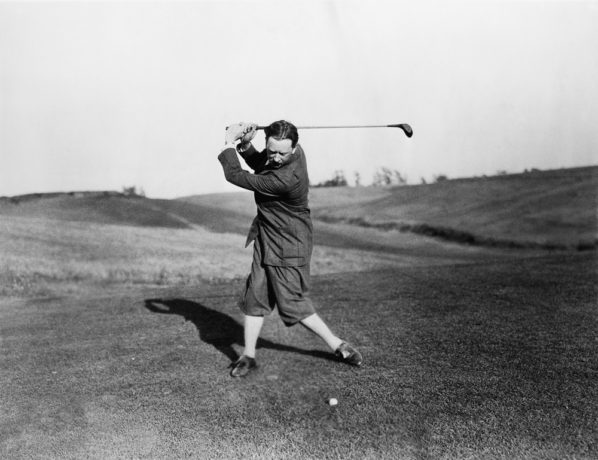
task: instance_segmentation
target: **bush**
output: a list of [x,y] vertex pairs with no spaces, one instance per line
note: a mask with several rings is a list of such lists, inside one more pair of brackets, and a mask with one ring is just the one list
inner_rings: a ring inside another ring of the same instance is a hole
[[407,185],[407,178],[401,175],[401,173],[397,170],[392,170],[385,167],[381,167],[374,175],[372,185],[376,186]]
[[144,188],[139,187],[139,189],[135,186],[131,186],[129,187],[123,186],[122,191],[123,195],[133,197],[145,197],[145,193],[143,189]]
[[314,187],[334,187],[347,186],[347,181],[345,177],[344,171],[338,170],[334,172],[334,177],[331,179],[314,185]]

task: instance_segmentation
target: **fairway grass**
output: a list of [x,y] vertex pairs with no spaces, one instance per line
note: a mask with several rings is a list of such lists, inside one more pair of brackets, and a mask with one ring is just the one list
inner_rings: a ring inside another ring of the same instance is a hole
[[[146,227],[58,220],[49,218],[13,217],[0,219],[0,296],[47,296],[59,289],[75,293],[83,282],[86,287],[91,283],[98,285],[123,284],[192,285],[206,280],[245,278],[251,265],[252,247],[245,248],[245,236],[233,233],[213,233],[201,227],[183,228]],[[311,267],[314,275],[436,263],[443,264],[487,254],[479,251],[463,249],[459,246],[442,244],[422,237],[370,230],[351,231],[339,226],[344,235],[354,235],[353,241],[346,242],[347,236],[340,237],[338,230],[328,236],[329,245],[315,245]],[[330,226],[318,225],[318,231],[324,234]],[[422,258],[426,252],[432,255]]]
[[[598,454],[598,369],[596,256],[584,253],[440,266],[401,267],[360,273],[323,274],[314,278],[313,297],[320,305],[320,313],[340,335],[354,343],[364,354],[364,367],[356,369],[335,361],[325,347],[301,327],[285,328],[276,316],[267,319],[258,356],[259,370],[246,379],[234,380],[227,375],[231,357],[241,350],[240,314],[235,303],[243,282],[239,279],[198,280],[190,286],[94,285],[78,294],[31,299],[0,300],[0,386],[0,458],[274,458],[278,459],[517,458],[596,458]],[[331,396],[340,400],[336,407],[325,404]]]

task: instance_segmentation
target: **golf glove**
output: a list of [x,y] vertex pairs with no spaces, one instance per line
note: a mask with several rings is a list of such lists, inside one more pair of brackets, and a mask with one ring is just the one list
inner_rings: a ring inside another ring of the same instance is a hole
[[225,139],[225,143],[233,143],[239,140],[243,143],[247,143],[251,141],[255,135],[257,127],[257,125],[249,123],[240,122],[232,125],[230,125],[226,128]]
[[242,137],[244,128],[242,123],[238,123],[230,125],[226,128],[225,137],[225,141],[228,145],[228,143],[234,143]]

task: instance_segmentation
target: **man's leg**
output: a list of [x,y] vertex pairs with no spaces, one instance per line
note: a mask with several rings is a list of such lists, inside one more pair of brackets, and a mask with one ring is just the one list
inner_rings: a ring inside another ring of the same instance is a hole
[[264,320],[264,315],[270,314],[274,306],[273,299],[270,299],[269,285],[265,270],[262,265],[261,256],[261,246],[257,240],[254,244],[254,256],[251,271],[246,283],[246,288],[239,305],[244,314],[244,350],[241,357],[232,365],[231,376],[236,377],[243,377],[258,366],[255,360],[257,342]]
[[264,316],[254,316],[244,315],[244,348],[243,355],[253,358],[255,358],[256,350],[256,345],[264,320]]
[[303,325],[320,337],[331,349],[332,351],[336,351],[343,341],[333,333],[319,316],[316,312],[300,321],[302,325]]
[[301,320],[300,323],[309,329],[325,341],[327,344],[341,360],[351,365],[360,366],[362,362],[362,357],[358,350],[354,348],[346,342],[345,342],[335,335],[332,332],[320,317],[315,313]]
[[263,316],[256,316],[244,315],[244,350],[240,358],[232,365],[231,376],[234,377],[243,377],[248,374],[251,370],[256,368],[257,364],[255,360],[256,348],[256,344],[263,324],[264,318]]
[[340,359],[349,364],[357,366],[361,365],[362,357],[360,353],[350,345],[342,340],[333,333],[315,311],[309,295],[309,265],[300,267],[267,267],[269,280],[270,280],[281,318],[287,325],[291,325],[298,321],[321,338]]

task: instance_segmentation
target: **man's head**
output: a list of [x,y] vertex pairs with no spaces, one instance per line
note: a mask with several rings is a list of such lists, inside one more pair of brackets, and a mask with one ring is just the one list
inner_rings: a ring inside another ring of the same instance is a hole
[[292,124],[284,120],[280,120],[272,123],[265,129],[267,153],[268,157],[268,163],[275,167],[279,167],[289,162],[295,151],[296,146],[298,142],[298,135],[297,128]]

